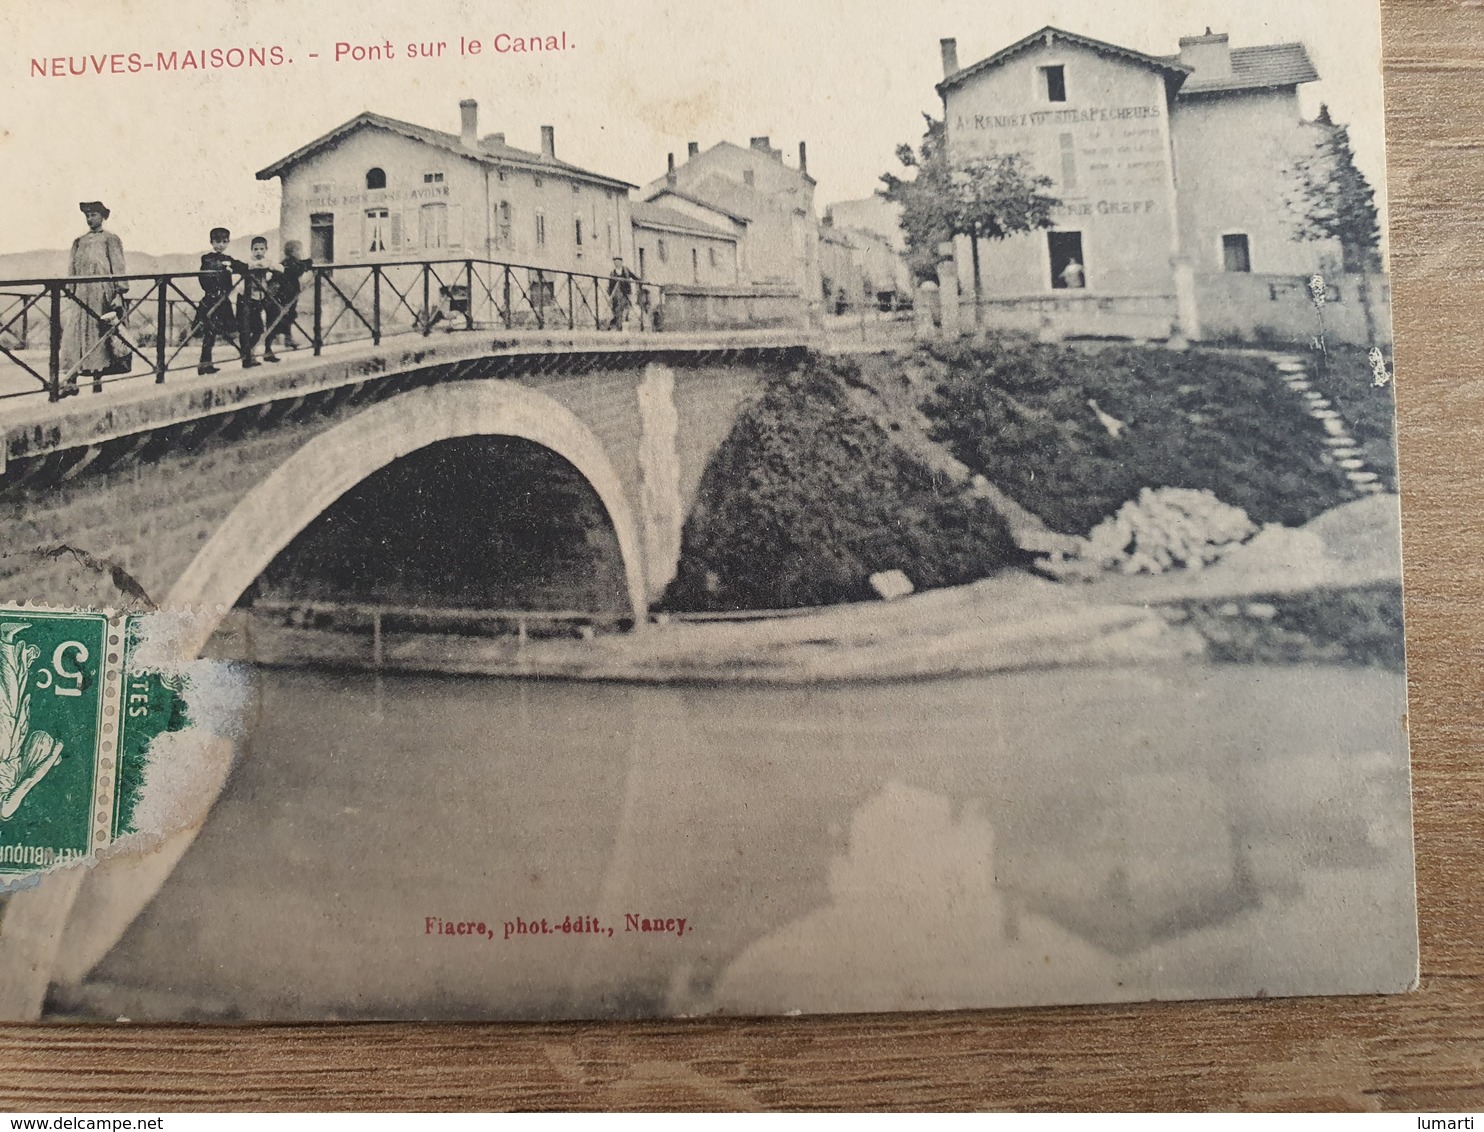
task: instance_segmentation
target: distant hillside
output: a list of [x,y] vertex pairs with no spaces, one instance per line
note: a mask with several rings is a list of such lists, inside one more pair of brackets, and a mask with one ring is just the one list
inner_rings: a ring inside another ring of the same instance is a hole
[[[11,280],[60,277],[66,274],[71,249],[56,249],[0,254],[0,280]],[[204,240],[200,251],[156,255],[135,251],[125,244],[125,261],[129,274],[167,274],[189,272],[198,269],[201,254],[211,249]],[[228,250],[234,256],[245,261],[250,255],[250,243],[255,233],[232,240]],[[278,245],[278,232],[277,228],[260,234],[269,240],[269,257],[275,261],[282,255]]]

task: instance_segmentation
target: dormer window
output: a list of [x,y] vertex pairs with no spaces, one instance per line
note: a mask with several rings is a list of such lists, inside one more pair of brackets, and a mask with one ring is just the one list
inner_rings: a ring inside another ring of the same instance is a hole
[[1062,103],[1067,101],[1065,74],[1065,67],[1061,65],[1052,65],[1039,68],[1039,72],[1042,78],[1046,101]]
[[383,169],[379,167],[372,167],[367,171],[365,179],[366,190],[378,190],[385,189],[386,185],[386,175]]

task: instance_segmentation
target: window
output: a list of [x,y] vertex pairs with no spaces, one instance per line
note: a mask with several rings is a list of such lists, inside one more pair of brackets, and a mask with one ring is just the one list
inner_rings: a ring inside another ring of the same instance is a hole
[[388,210],[383,208],[368,209],[365,214],[365,238],[363,246],[367,252],[372,253],[385,251],[391,236]]
[[700,283],[699,255],[699,248],[692,247],[692,260],[693,282]]
[[713,246],[708,248],[709,263],[712,268],[717,268],[719,265],[719,258],[718,249]]
[[498,240],[503,247],[512,247],[512,212],[509,200],[504,200],[499,203],[497,216],[498,232]]
[[376,167],[372,167],[367,172],[365,178],[366,190],[376,190],[385,189],[386,185],[386,175],[383,169]]
[[574,195],[579,195],[581,190],[579,184],[574,181],[571,185],[571,190]]
[[667,246],[664,238],[658,238],[656,246],[657,257],[662,264],[668,262]]
[[423,176],[423,182],[426,184],[443,183],[445,178],[443,172],[426,172]]
[[645,278],[646,258],[646,249],[642,246],[638,248],[638,273],[641,278]]
[[498,181],[502,182],[506,181],[507,177],[506,170],[503,168],[497,168],[497,177]]
[[448,208],[442,202],[423,204],[419,212],[421,242],[423,247],[429,249],[440,249],[448,246]]
[[543,178],[539,176],[533,177],[534,187],[539,188],[543,186],[544,182]]
[[750,168],[744,170],[743,175],[744,183],[749,186],[754,186],[755,182],[754,174],[754,170]]
[[1251,269],[1248,236],[1244,234],[1227,234],[1222,236],[1223,267],[1225,272],[1249,273]]
[[583,227],[581,218],[574,219],[574,228],[575,246],[580,250],[583,245]]
[[1080,289],[1086,288],[1086,276],[1080,232],[1053,231],[1047,233],[1052,289]]
[[1038,68],[1043,79],[1046,100],[1050,102],[1067,102],[1065,75],[1065,69],[1063,65],[1055,65]]
[[1061,172],[1061,188],[1069,190],[1077,189],[1077,172],[1074,135],[1070,133],[1061,133],[1060,138]]
[[536,244],[539,246],[544,246],[546,242],[546,219],[544,213],[538,210],[535,215],[535,222]]
[[333,192],[333,184],[328,182],[312,183],[311,195],[318,197],[327,196]]

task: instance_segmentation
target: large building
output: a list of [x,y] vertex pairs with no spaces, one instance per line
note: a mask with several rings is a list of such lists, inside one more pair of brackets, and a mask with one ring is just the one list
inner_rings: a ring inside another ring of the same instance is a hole
[[[1296,43],[1230,48],[1227,35],[1208,33],[1180,39],[1178,56],[1154,56],[1048,26],[970,66],[959,68],[955,40],[942,40],[944,78],[937,88],[944,101],[948,156],[955,163],[1010,153],[1023,154],[1033,172],[1050,176],[1058,205],[1053,229],[996,240],[958,239],[955,252],[960,293],[982,322],[1059,333],[1290,336],[1308,331],[1314,317],[1302,284],[1314,272],[1333,280],[1341,271],[1341,247],[1333,240],[1300,240],[1290,204],[1296,160],[1314,153],[1319,131],[1301,116],[1296,89],[1319,77],[1303,45]],[[1364,305],[1366,317],[1352,319],[1360,339],[1373,321],[1369,307],[1387,298],[1379,280],[1347,277],[1333,288],[1336,320]]]
[[740,283],[766,287],[789,287],[816,307],[821,293],[819,258],[819,222],[814,210],[815,181],[807,173],[807,152],[800,142],[798,168],[787,165],[780,150],[772,148],[768,136],[753,137],[748,148],[723,141],[702,152],[696,143],[690,144],[686,162],[676,166],[672,159],[668,173],[644,188],[643,199],[738,236]]
[[479,136],[476,102],[460,102],[461,131],[455,135],[365,111],[257,173],[259,180],[281,179],[281,239],[300,241],[314,261],[346,263],[472,257],[607,277],[614,255],[632,259],[633,239],[628,182],[588,171],[556,158],[553,127],[542,126],[540,152],[508,146],[503,132]]

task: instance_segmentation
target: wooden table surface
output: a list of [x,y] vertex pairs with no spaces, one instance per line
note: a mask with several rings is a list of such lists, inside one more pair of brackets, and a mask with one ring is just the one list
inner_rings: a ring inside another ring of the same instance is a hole
[[395,1025],[224,1028],[0,1026],[0,1108],[72,1109],[825,1108],[1203,1109],[1207,1108],[1476,1110],[1484,1106],[1484,853],[1479,660],[1484,649],[1484,324],[1484,1],[1397,0],[1384,6],[1393,286],[1396,334],[1422,979],[1419,991],[1405,996],[653,1024]]

